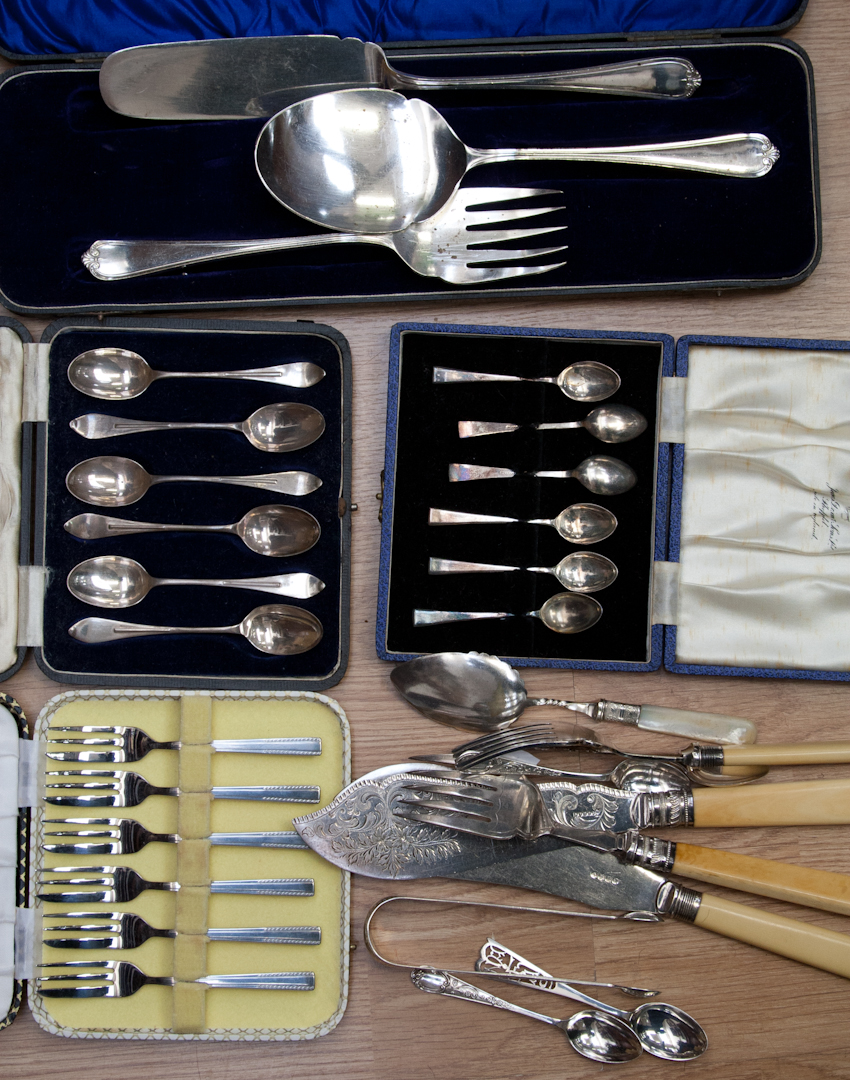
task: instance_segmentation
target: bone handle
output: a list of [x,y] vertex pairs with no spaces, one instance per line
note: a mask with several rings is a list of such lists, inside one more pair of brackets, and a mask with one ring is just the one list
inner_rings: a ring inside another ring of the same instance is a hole
[[692,794],[694,818],[693,823],[696,827],[772,826],[787,825],[834,824],[850,824],[850,779],[833,779],[757,785],[732,790],[720,788],[694,789]]

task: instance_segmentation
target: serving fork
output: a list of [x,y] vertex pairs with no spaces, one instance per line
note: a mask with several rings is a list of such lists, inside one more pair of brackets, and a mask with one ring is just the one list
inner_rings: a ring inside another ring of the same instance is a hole
[[[113,763],[137,762],[154,750],[180,750],[183,744],[179,741],[157,741],[140,729],[126,726],[54,726],[48,730],[47,741],[52,744],[93,747],[93,749],[66,751],[48,751],[46,756],[51,759],[70,762]],[[289,738],[213,740],[210,745],[215,752],[236,753],[276,754],[302,756],[320,755],[322,750],[321,739],[313,737]],[[53,737],[52,732],[68,732],[70,737]]]
[[[180,843],[182,838],[176,834],[153,833],[133,818],[81,818],[49,819],[44,820],[45,836],[49,839],[68,837],[89,838],[78,842],[43,843],[43,850],[53,854],[93,856],[98,855],[123,855],[136,854],[150,843]],[[207,838],[210,845],[223,846],[278,848],[294,850],[306,850],[308,846],[294,830],[277,832],[213,833]],[[75,829],[56,828],[65,825],[83,826]]]
[[[82,921],[58,925],[46,925],[44,929],[51,933],[68,933],[76,935],[68,938],[44,937],[44,945],[55,948],[104,949],[120,950],[137,948],[152,937],[175,938],[179,935],[175,929],[154,928],[138,914],[113,911],[104,913],[92,912],[66,912],[45,914],[45,919],[73,919]],[[207,941],[249,942],[254,943],[316,945],[321,944],[321,928],[317,926],[289,926],[284,927],[232,928],[208,928],[205,933]],[[79,936],[88,934],[101,934],[97,937]],[[95,922],[86,922],[81,920],[98,920]]]
[[[133,869],[123,866],[91,866],[69,867],[62,866],[44,869],[38,884],[37,900],[55,903],[79,903],[96,902],[123,903],[133,901],[144,891],[151,890],[178,892],[181,888],[180,883],[171,881],[150,881],[142,877]],[[216,894],[303,896],[314,896],[315,882],[308,878],[280,878],[276,879],[235,879],[209,882],[209,892]],[[43,891],[46,886],[78,885],[87,887],[85,891],[65,891],[59,892]],[[49,875],[61,875],[55,880],[44,876]],[[87,875],[82,877],[68,876],[77,874]]]
[[[81,968],[96,969],[98,971],[51,974],[38,977],[38,992],[44,996],[86,998],[100,997],[119,998],[133,995],[146,985],[176,986],[178,980],[171,976],[150,976],[128,961],[96,960],[92,961],[69,961],[61,963],[38,965],[43,968],[74,969]],[[191,981],[213,988],[247,989],[314,990],[315,977],[313,972],[281,972],[283,973],[210,975]],[[56,985],[71,982],[87,982],[85,986]]]
[[[154,785],[137,773],[90,770],[48,771],[46,787],[49,792],[57,792],[69,789],[82,789],[88,793],[79,795],[47,794],[44,798],[50,805],[90,807],[135,807],[152,795],[180,796],[180,787],[166,787]],[[219,799],[283,802],[290,803],[319,803],[321,796],[320,787],[313,785],[290,785],[286,786],[215,786],[210,789],[211,797]],[[75,781],[52,780],[53,777],[82,778]],[[82,780],[86,777],[97,778],[90,781]]]

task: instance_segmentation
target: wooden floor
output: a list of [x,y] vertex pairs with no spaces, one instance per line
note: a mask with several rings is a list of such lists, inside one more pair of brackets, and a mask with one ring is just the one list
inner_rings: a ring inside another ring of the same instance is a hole
[[[379,540],[378,501],[383,455],[387,356],[390,328],[398,319],[592,329],[850,339],[850,6],[843,0],[810,0],[808,13],[788,36],[806,49],[815,69],[824,229],[823,259],[811,278],[793,290],[537,300],[353,306],[251,311],[251,318],[313,318],[334,325],[350,340],[354,363],[354,520],[352,644],[349,672],[333,693],[350,717],[354,739],[354,775],[414,753],[443,751],[459,740],[402,704],[389,684],[388,666],[375,658],[374,638]],[[335,1033],[309,1044],[243,1044],[86,1042],[44,1034],[24,1008],[14,1025],[0,1035],[2,1075],[27,1080],[61,1075],[99,1080],[133,1077],[275,1080],[464,1078],[557,1080],[598,1074],[602,1067],[575,1056],[558,1030],[470,1004],[428,997],[413,988],[404,972],[381,967],[371,958],[361,940],[364,915],[377,900],[394,892],[530,903],[543,898],[490,888],[422,882],[398,889],[384,882],[356,878],[353,883],[351,993],[347,1013]],[[850,1076],[850,982],[684,925],[566,924],[524,915],[511,921],[509,942],[553,971],[662,988],[664,998],[692,1012],[707,1028],[711,1049],[697,1063],[673,1065],[646,1057],[621,1069],[632,1078],[689,1073],[740,1080],[802,1080]],[[749,717],[759,722],[760,741],[848,738],[850,685],[802,681],[528,670],[523,674],[532,693],[585,700],[597,697],[699,708]],[[397,913],[381,939],[402,960],[469,964],[488,933],[509,925],[475,912]],[[699,842],[850,873],[849,829],[837,827],[708,831]],[[49,683],[30,660],[3,689],[16,696],[33,720],[46,700],[64,687]],[[850,923],[841,917],[727,893],[723,895],[850,934]],[[569,1002],[516,990],[516,1000],[553,1014],[570,1015]],[[850,766],[809,769],[804,775],[849,776]],[[640,745],[641,738],[616,728],[610,737],[622,745]],[[24,318],[36,340],[46,323]],[[804,769],[788,769],[787,779],[803,778]]]

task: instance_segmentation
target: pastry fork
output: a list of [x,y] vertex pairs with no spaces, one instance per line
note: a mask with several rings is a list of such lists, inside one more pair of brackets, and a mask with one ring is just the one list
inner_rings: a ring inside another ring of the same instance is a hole
[[[68,789],[82,789],[90,793],[73,796],[64,794],[47,794],[44,800],[51,805],[90,807],[132,807],[138,805],[151,795],[180,796],[179,787],[164,787],[153,785],[138,773],[89,770],[48,771],[46,788],[50,793]],[[320,787],[312,786],[215,786],[211,788],[212,798],[238,800],[253,800],[295,803],[319,803],[321,795]],[[52,780],[53,777],[81,778],[80,782]],[[98,778],[91,781],[81,781],[86,777]]]
[[[49,751],[46,756],[51,759],[70,762],[115,763],[137,762],[153,750],[179,750],[183,744],[179,741],[156,741],[139,728],[120,726],[54,726],[48,730],[47,741],[52,744],[92,748],[63,751]],[[215,752],[298,755],[320,755],[322,749],[321,738],[288,738],[213,740],[210,745]],[[52,732],[67,732],[70,738],[53,737]],[[96,737],[81,737],[89,734]]]
[[[66,867],[45,868],[39,883],[38,900],[55,903],[79,903],[96,902],[123,903],[135,900],[144,890],[179,892],[181,883],[169,881],[150,881],[141,877],[135,870],[124,866],[94,866]],[[307,878],[279,878],[211,881],[209,885],[210,894],[223,894],[298,896],[313,896],[315,891],[314,880]],[[47,886],[78,885],[87,887],[85,891],[73,892],[65,891],[59,892],[43,891]],[[45,877],[46,874],[62,876],[55,880]],[[87,875],[82,877],[67,876],[76,874]],[[104,886],[100,891],[95,886]]]
[[[104,913],[92,912],[66,912],[45,914],[45,919],[98,920],[94,922],[83,921],[59,925],[45,925],[45,929],[51,933],[69,933],[76,936],[66,938],[44,937],[44,945],[55,948],[104,949],[135,949],[153,937],[177,938],[177,930],[156,928],[134,913],[113,911]],[[207,928],[205,937],[209,941],[252,942],[262,943],[316,945],[321,943],[321,928],[317,926],[291,926],[255,928]],[[81,936],[89,934],[101,934],[97,937]]]
[[[72,961],[38,966],[61,969],[80,968],[97,969],[97,971],[51,974],[38,977],[38,990],[41,996],[86,998],[101,997],[118,998],[131,996],[147,984],[175,986],[178,980],[171,976],[149,976],[133,964],[125,961],[98,960],[94,961]],[[239,989],[314,990],[315,977],[313,972],[285,972],[283,973],[210,975],[192,981],[209,987]],[[86,982],[84,986],[56,985],[66,982]]]
[[[49,839],[60,837],[81,837],[81,842],[43,844],[43,850],[53,854],[92,856],[99,855],[134,855],[150,843],[179,843],[182,838],[176,834],[153,833],[138,822],[129,818],[82,818],[44,819],[45,836]],[[211,845],[277,848],[296,850],[306,850],[308,846],[294,830],[277,832],[213,833],[207,838]],[[76,829],[55,828],[64,825],[83,826]]]

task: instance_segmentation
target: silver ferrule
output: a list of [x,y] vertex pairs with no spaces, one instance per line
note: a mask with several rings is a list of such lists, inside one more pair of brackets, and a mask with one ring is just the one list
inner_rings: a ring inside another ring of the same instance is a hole
[[691,923],[695,921],[701,902],[702,897],[699,892],[680,886],[669,881],[661,886],[656,899],[657,910],[663,914],[678,920]]
[[672,871],[675,858],[676,844],[655,836],[645,836],[636,831],[625,835],[630,840],[624,849],[622,857],[626,862],[643,866],[661,873],[666,873]]
[[641,712],[641,706],[637,705],[599,700],[596,704],[593,719],[599,721],[615,722],[633,726],[637,726]]
[[685,752],[686,764],[690,767],[696,769],[718,769],[724,764],[724,752],[722,747],[714,745],[702,745],[694,744]]
[[634,805],[638,828],[657,827],[678,827],[692,825],[694,820],[694,808],[693,797],[690,791],[681,790],[679,791],[638,793],[635,797]]

